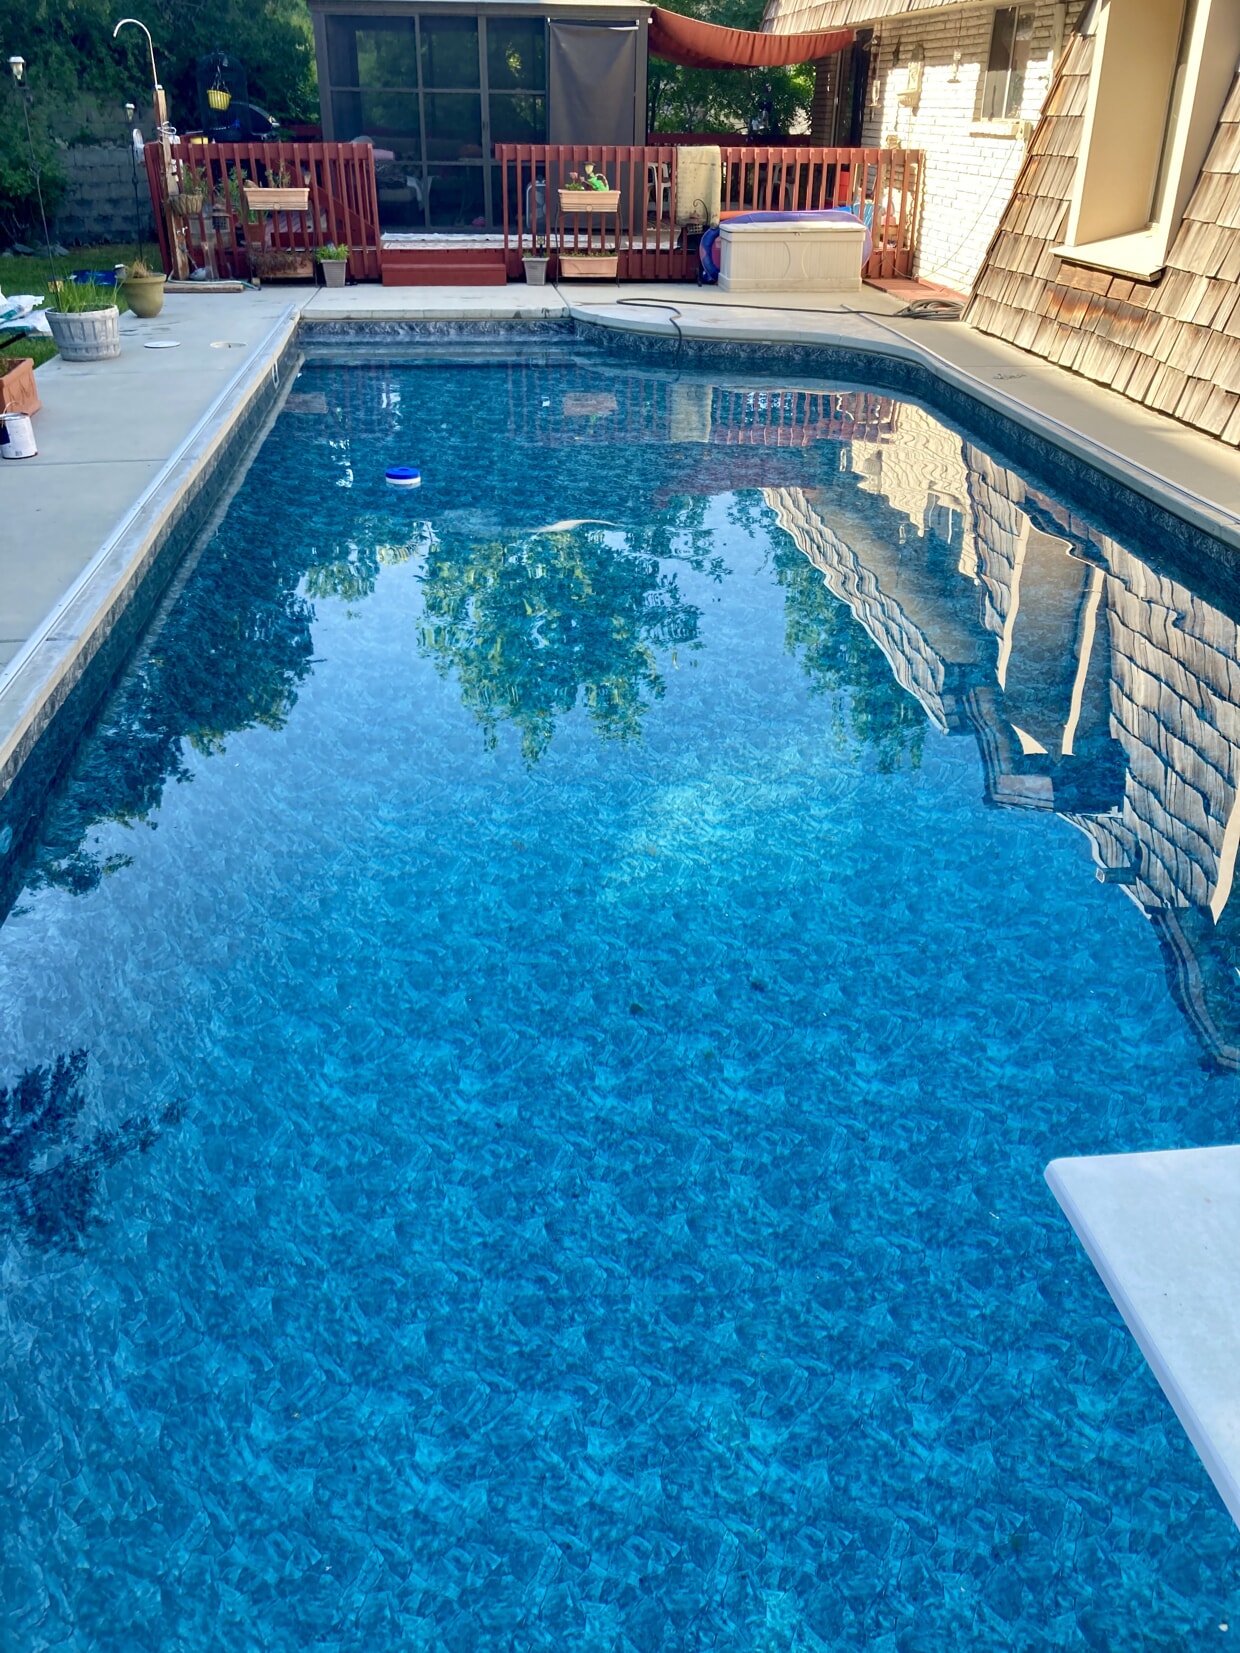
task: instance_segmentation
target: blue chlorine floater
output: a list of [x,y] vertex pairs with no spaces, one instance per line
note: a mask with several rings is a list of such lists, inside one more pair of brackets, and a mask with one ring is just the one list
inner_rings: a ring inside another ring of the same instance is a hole
[[414,467],[396,466],[387,468],[385,475],[388,485],[395,488],[410,489],[419,487],[421,482],[420,470]]

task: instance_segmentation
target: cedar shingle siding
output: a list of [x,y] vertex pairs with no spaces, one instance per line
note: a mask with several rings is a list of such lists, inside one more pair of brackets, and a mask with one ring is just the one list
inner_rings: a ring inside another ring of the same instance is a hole
[[978,277],[965,317],[972,325],[1240,447],[1240,78],[1233,84],[1213,142],[1159,281],[1145,283],[1064,263],[1051,252],[1063,239],[1075,176],[1094,41],[1078,34],[1069,43],[1013,192]]

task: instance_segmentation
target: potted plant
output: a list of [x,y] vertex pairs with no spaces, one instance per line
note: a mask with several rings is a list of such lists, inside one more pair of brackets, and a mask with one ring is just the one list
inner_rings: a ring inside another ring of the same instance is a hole
[[141,259],[125,267],[125,274],[118,286],[131,312],[139,318],[150,319],[158,315],[162,309],[166,276],[161,272],[152,272]]
[[535,240],[532,253],[522,256],[526,282],[530,285],[546,285],[548,265],[550,261],[548,245],[543,241]]
[[566,182],[559,190],[560,213],[589,213],[618,211],[621,191],[611,189],[604,174],[596,171],[592,163],[585,163],[584,173],[571,171]]
[[343,244],[327,244],[316,249],[315,257],[320,267],[324,286],[332,288],[341,288],[345,285],[349,247]]
[[169,206],[178,216],[187,217],[201,214],[209,187],[209,181],[206,170],[188,162],[182,162],[179,167],[178,190],[169,197]]
[[45,310],[53,339],[62,357],[68,362],[90,362],[114,358],[120,355],[119,311],[114,301],[114,290],[91,282],[77,283],[63,280],[54,284],[53,305]]
[[246,207],[253,212],[264,211],[305,212],[309,205],[309,189],[305,187],[292,187],[290,173],[285,165],[276,169],[266,168],[266,185],[261,187],[253,183],[244,183],[243,194]]

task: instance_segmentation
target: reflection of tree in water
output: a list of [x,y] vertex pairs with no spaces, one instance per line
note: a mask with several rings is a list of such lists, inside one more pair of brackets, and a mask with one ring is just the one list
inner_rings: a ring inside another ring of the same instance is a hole
[[26,887],[53,885],[81,894],[95,887],[103,876],[129,863],[126,856],[99,857],[86,842],[92,825],[104,820],[133,825],[156,810],[166,784],[191,778],[182,743],[207,756],[222,752],[227,735],[256,727],[282,728],[312,665],[313,601],[336,597],[348,602],[370,595],[382,566],[406,560],[417,546],[399,543],[387,518],[340,514],[341,523],[328,522],[329,534],[308,545],[271,544],[268,528],[260,535],[242,497],[227,540],[209,545],[148,648],[137,658],[104,711],[103,720],[83,746],[77,768],[49,810]]
[[416,546],[413,542],[401,544],[385,543],[372,539],[352,537],[339,546],[336,555],[313,562],[305,572],[305,592],[312,601],[333,598],[349,603],[369,597],[374,591],[381,567],[395,565],[410,559]]
[[0,1087],[0,1231],[16,1231],[32,1243],[48,1249],[80,1249],[88,1228],[97,1220],[97,1204],[103,1171],[134,1151],[145,1151],[156,1141],[163,1127],[181,1117],[176,1103],[156,1113],[133,1115],[117,1126],[82,1132],[79,1125],[88,1099],[83,1085],[88,1054],[80,1049],[47,1065],[26,1070],[11,1088]]
[[777,577],[785,591],[786,641],[789,651],[799,656],[814,692],[847,695],[847,724],[839,717],[839,730],[874,752],[878,770],[887,774],[900,766],[905,757],[914,767],[920,762],[924,741],[926,715],[914,698],[900,687],[881,651],[842,602],[833,596],[820,571],[794,547],[780,547],[775,558]]
[[310,669],[312,608],[297,590],[304,570],[297,559],[255,547],[238,556],[226,553],[204,556],[147,652],[139,657],[105,710],[103,721],[83,747],[78,767],[50,809],[27,887],[50,884],[83,894],[126,858],[98,858],[85,843],[91,825],[103,819],[129,824],[145,819],[158,805],[165,783],[189,779],[181,742],[204,754],[219,752],[228,733],[257,726],[281,727],[296,699],[297,687]]
[[645,708],[665,692],[656,650],[697,644],[699,611],[682,600],[675,575],[662,573],[658,558],[645,550],[619,549],[599,530],[581,529],[525,537],[515,542],[437,544],[428,554],[424,583],[424,619],[419,642],[441,673],[456,675],[463,702],[481,722],[488,745],[494,745],[503,722],[518,728],[526,762],[536,762],[549,744],[557,718],[571,711],[580,695],[600,736],[622,740],[638,737]]

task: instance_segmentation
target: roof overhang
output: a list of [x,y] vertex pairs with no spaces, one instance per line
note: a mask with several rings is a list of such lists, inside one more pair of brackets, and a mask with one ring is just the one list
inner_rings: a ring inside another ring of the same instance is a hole
[[763,32],[784,36],[810,30],[825,30],[868,27],[891,18],[965,7],[971,0],[766,0],[761,28]]

